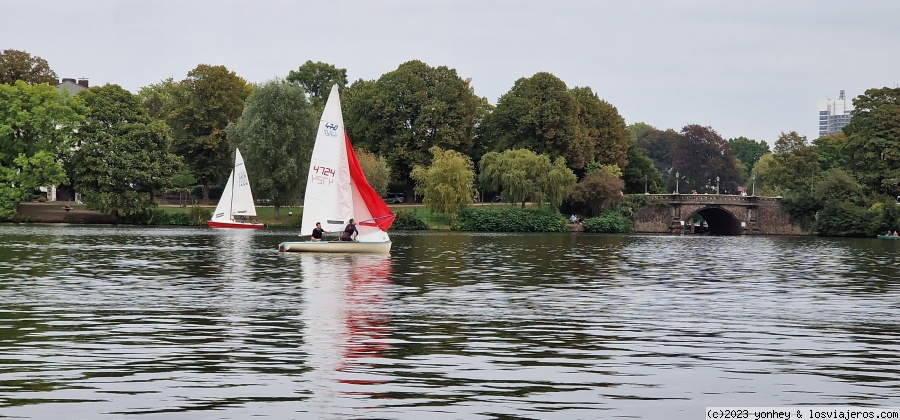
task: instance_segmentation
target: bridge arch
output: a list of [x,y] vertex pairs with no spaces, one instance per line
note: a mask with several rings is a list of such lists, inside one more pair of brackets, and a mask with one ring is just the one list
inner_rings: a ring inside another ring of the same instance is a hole
[[692,218],[701,217],[707,222],[710,233],[721,235],[809,235],[807,231],[790,221],[789,215],[780,206],[781,197],[744,196],[711,194],[679,194],[651,194],[633,195],[632,199],[637,205],[634,220],[634,231],[640,233],[684,233]]
[[720,207],[704,207],[691,214],[686,220],[692,220],[696,214],[706,222],[708,228],[707,232],[711,235],[739,235],[743,234],[743,228],[740,220],[732,212]]

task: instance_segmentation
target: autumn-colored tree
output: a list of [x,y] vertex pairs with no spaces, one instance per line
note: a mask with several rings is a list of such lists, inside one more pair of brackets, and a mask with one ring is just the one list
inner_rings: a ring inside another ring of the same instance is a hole
[[57,74],[52,70],[46,60],[37,56],[32,56],[29,52],[11,49],[7,49],[0,52],[0,84],[6,84],[11,85],[20,80],[29,84],[36,84],[47,83],[54,87],[58,84]]
[[[736,160],[727,142],[714,130],[710,127],[703,127],[699,125],[687,125],[682,130],[678,139],[672,147],[673,172],[679,173],[681,177],[679,189],[681,193],[689,189],[709,193],[716,193],[733,194],[737,192],[737,187],[741,185],[741,177],[736,165]],[[675,189],[675,182],[674,177],[669,180],[668,188]]]

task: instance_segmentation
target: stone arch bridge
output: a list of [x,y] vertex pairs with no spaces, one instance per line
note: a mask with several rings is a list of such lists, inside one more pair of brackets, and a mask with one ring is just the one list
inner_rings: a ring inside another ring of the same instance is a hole
[[689,221],[703,219],[708,224],[708,233],[716,235],[805,235],[810,234],[797,225],[791,223],[788,215],[780,206],[781,197],[744,196],[711,194],[644,194],[635,196],[644,198],[644,204],[636,210],[634,230],[639,233],[681,233],[690,230]]

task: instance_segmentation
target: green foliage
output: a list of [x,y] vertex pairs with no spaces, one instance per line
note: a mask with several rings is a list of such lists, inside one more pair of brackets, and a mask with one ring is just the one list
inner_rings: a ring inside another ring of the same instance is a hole
[[[581,168],[594,157],[587,154],[595,151],[587,147],[589,134],[599,137],[600,133],[580,133],[578,114],[580,105],[574,94],[570,92],[563,81],[550,73],[540,72],[529,78],[521,78],[516,81],[512,89],[498,99],[497,106],[490,115],[486,116],[480,127],[480,136],[491,141],[493,145],[492,150],[526,149],[537,154],[547,155],[551,159],[564,156],[570,168]],[[598,121],[594,121],[591,114],[586,115],[582,125],[599,127],[602,113],[598,106],[596,117]],[[590,96],[587,92],[584,97]]]
[[54,86],[58,85],[57,75],[50,67],[47,61],[37,56],[33,56],[25,51],[7,49],[0,52],[0,84],[5,84],[12,85],[19,81],[29,84],[35,85],[45,83]]
[[472,150],[476,124],[481,120],[488,106],[486,99],[477,97],[465,81],[458,76],[455,70],[443,66],[431,67],[420,61],[410,61],[399,66],[397,70],[390,72],[373,82],[357,82],[352,85],[344,97],[344,117],[351,138],[355,139],[357,145],[385,158],[391,165],[393,176],[412,190],[413,182],[406,177],[416,165],[427,166],[432,158],[430,148],[435,146],[469,155]]
[[376,155],[363,149],[355,149],[357,158],[368,182],[379,195],[383,195],[387,193],[388,188],[391,178],[391,170],[386,159],[381,156]]
[[230,122],[238,120],[242,113],[245,100],[253,89],[245,80],[223,66],[213,66],[201,64],[187,74],[187,78],[181,81],[171,104],[173,110],[162,113],[169,116],[169,122],[175,133],[175,150],[177,154],[184,157],[185,162],[196,178],[204,184],[203,199],[209,201],[209,189],[214,182],[221,182],[226,178],[233,163],[232,147],[226,139],[224,130]]
[[629,233],[633,231],[633,223],[629,218],[614,210],[606,210],[596,217],[585,220],[583,224],[585,232],[590,233]]
[[75,188],[82,192],[82,197],[88,207],[110,215],[122,217],[147,218],[151,216],[150,210],[156,207],[155,198],[163,194],[169,185],[171,176],[177,171],[179,160],[171,152],[172,134],[164,122],[150,118],[135,96],[116,85],[107,85],[80,92],[78,97],[88,108],[87,119],[78,132],[82,147],[74,153],[71,163]]
[[888,195],[892,197],[900,195],[900,88],[888,88],[868,89],[853,101],[854,107],[850,123],[844,127],[844,132],[847,136],[846,152],[849,156],[854,175],[862,184],[872,191]]
[[398,230],[428,230],[428,224],[414,211],[407,211],[405,210],[396,212],[396,217],[391,228]]
[[893,230],[900,230],[900,203],[898,203],[893,200],[886,200],[888,201],[878,202],[870,208],[873,212],[880,213],[879,221],[880,225],[878,232],[882,232],[888,229]]
[[644,193],[645,192],[656,194],[665,192],[664,184],[659,172],[645,150],[640,147],[633,140],[628,150],[627,158],[628,164],[624,167],[622,176],[624,184],[624,192],[628,194]]
[[[807,145],[806,137],[800,135],[795,132],[781,134],[775,144],[775,150],[772,155],[772,160],[764,163],[766,167],[764,176],[762,176],[763,188],[767,191],[777,191],[785,195],[804,189],[811,190],[815,179],[819,171],[818,155],[815,147]],[[761,157],[759,164],[764,161]]]
[[291,70],[286,79],[289,82],[297,84],[305,90],[309,95],[309,99],[316,114],[320,114],[324,109],[325,103],[332,87],[337,84],[340,88],[344,88],[348,82],[346,69],[340,68],[330,64],[308,60],[296,70]]
[[318,120],[301,86],[275,79],[257,87],[247,100],[242,116],[226,129],[227,136],[241,151],[251,179],[254,195],[258,198],[271,199],[279,216],[281,207],[296,201],[305,188]]
[[[577,87],[570,90],[580,106],[577,117],[579,136],[584,136],[584,140],[579,142],[573,142],[572,147],[578,147],[578,143],[582,143],[581,150],[586,161],[594,161],[604,164],[616,165],[621,168],[626,167],[629,144],[629,140],[624,119],[613,105],[601,99],[589,87]],[[578,155],[571,151],[569,155]]]
[[820,137],[812,142],[815,147],[819,158],[820,170],[825,171],[834,168],[842,169],[846,171],[851,171],[853,167],[850,161],[851,154],[847,152],[847,137],[842,133],[838,133]]
[[546,155],[539,155],[527,149],[515,149],[502,152],[490,152],[484,155],[479,164],[480,171],[479,178],[481,184],[491,191],[500,191],[503,201],[521,203],[523,208],[527,201],[538,203],[548,202],[553,206],[557,206],[574,190],[576,182],[575,174],[567,166],[564,159],[558,157],[551,165],[550,158]]
[[[742,136],[740,137],[728,140],[728,144],[737,160],[743,164],[745,170],[751,169],[762,156],[770,152],[768,144],[764,141],[755,141]],[[742,173],[742,179],[749,179],[750,173]]]
[[813,231],[816,229],[816,220],[817,214],[823,207],[823,202],[806,190],[800,190],[787,194],[781,201],[781,206],[789,215],[792,223],[796,223],[806,230]]
[[819,213],[817,228],[819,234],[827,236],[845,236],[858,237],[875,236],[881,228],[880,212],[869,210],[851,203],[837,200],[828,200]]
[[480,206],[478,207],[467,207],[461,210],[451,225],[451,230],[466,231],[511,232],[565,232],[567,228],[567,221],[562,215],[555,211],[549,211],[537,209],[523,209],[510,207],[496,208]]
[[650,126],[638,126],[633,129],[635,140],[640,148],[646,151],[649,158],[653,161],[654,165],[660,173],[667,173],[673,166],[672,150],[676,142],[680,140],[680,135],[675,131],[671,129],[663,130],[658,130]]
[[444,150],[438,147],[432,147],[433,160],[430,166],[416,166],[410,175],[416,181],[416,193],[423,196],[423,202],[430,211],[439,212],[446,215],[452,215],[460,209],[472,203],[474,176],[473,165],[469,157],[461,153],[450,150]]

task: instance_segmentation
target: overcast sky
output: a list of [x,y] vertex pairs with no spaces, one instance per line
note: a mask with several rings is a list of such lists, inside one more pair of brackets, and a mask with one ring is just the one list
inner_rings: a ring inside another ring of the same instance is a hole
[[133,91],[171,77],[178,81],[199,64],[223,65],[252,83],[283,77],[309,59],[347,69],[349,80],[374,80],[412,59],[455,69],[462,78],[471,78],[475,93],[494,104],[520,78],[549,71],[571,87],[586,86],[617,108],[628,124],[644,122],[661,129],[679,129],[688,123],[710,126],[726,139],[742,136],[772,144],[781,132],[796,131],[812,140],[817,137],[817,103],[825,99],[836,99],[842,88],[851,99],[869,89],[900,84],[900,0],[766,0],[744,1],[712,0],[507,0],[333,0],[311,1],[283,0],[4,0],[0,48],[23,50],[47,60],[60,77],[88,78],[92,86],[113,83]]

